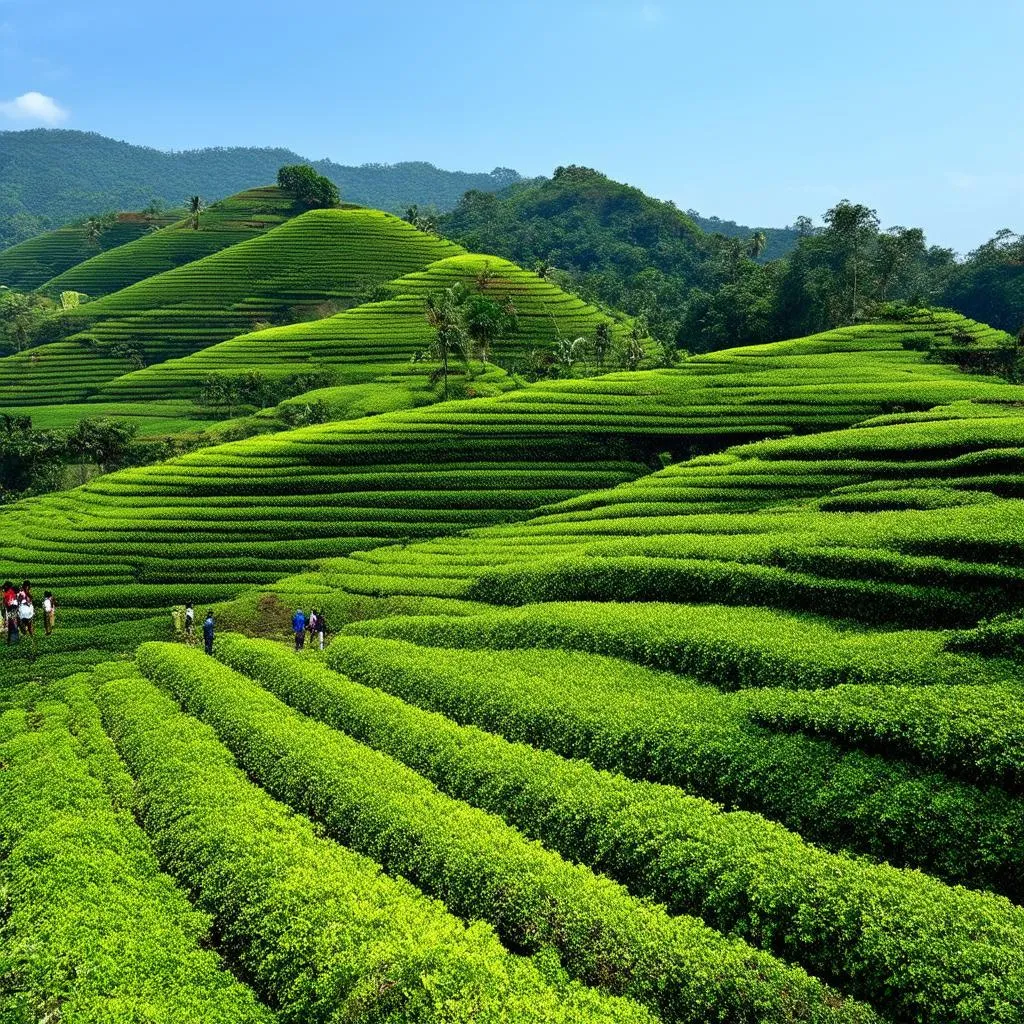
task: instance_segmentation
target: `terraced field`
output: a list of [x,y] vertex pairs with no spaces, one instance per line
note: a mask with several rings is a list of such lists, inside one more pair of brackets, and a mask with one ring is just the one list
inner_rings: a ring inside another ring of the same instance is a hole
[[77,403],[91,398],[102,384],[132,370],[135,358],[148,364],[182,356],[265,323],[314,319],[337,308],[355,304],[362,291],[459,251],[457,246],[423,234],[392,215],[360,209],[311,210],[261,234],[174,269],[147,278],[79,308],[83,330],[67,339],[0,360],[0,403],[19,406]]
[[195,397],[203,380],[211,373],[239,375],[256,365],[267,377],[284,377],[305,370],[324,371],[338,383],[362,383],[400,367],[429,346],[432,334],[423,312],[425,296],[459,282],[475,290],[478,277],[486,272],[485,293],[496,302],[513,302],[519,324],[516,333],[497,342],[492,357],[505,365],[514,364],[532,349],[550,348],[557,338],[592,337],[599,321],[613,322],[612,338],[617,341],[627,328],[624,319],[614,322],[598,310],[533,273],[499,258],[465,254],[436,261],[423,270],[389,281],[385,289],[395,297],[364,304],[318,321],[272,328],[236,337],[178,360],[168,361],[118,378],[99,388],[99,394],[114,398],[165,400]]
[[[155,215],[141,214],[120,214],[93,239],[85,224],[66,226],[24,241],[12,247],[0,251],[0,284],[23,291],[34,290],[79,264],[97,257],[102,252],[131,243],[146,236],[155,228],[163,228],[177,220],[180,214],[176,213]],[[73,290],[80,290],[71,285],[65,285]]]
[[[515,387],[497,369],[476,378],[482,397],[421,405],[422,294],[444,280],[477,278],[483,256],[422,257],[419,269],[392,275],[389,297],[307,323],[248,333],[96,387],[104,402],[183,411],[205,374],[329,367],[335,383],[316,392],[336,421],[209,448],[0,509],[0,564],[59,594],[58,630],[7,650],[0,692],[0,950],[0,1019],[408,1022],[602,1021],[743,1024],[1016,1024],[1024,1018],[1024,814],[1019,727],[1024,689],[1024,388],[935,361],[935,350],[1001,344],[997,332],[950,315],[931,314],[691,359],[675,370],[647,370]],[[514,298],[523,324],[503,358],[595,326],[601,314],[514,267],[492,259],[487,287]],[[168,607],[219,602],[213,658],[177,640]],[[327,650],[291,651],[290,610],[312,604],[328,617]],[[300,217],[225,256],[302,224]]]
[[39,286],[43,292],[56,293],[69,288],[96,298],[118,291],[142,280],[194,261],[240,242],[259,236],[301,212],[302,208],[274,185],[245,191],[217,202],[202,212],[197,230],[187,219],[177,219],[162,230],[148,233],[139,238],[90,257],[47,279]]

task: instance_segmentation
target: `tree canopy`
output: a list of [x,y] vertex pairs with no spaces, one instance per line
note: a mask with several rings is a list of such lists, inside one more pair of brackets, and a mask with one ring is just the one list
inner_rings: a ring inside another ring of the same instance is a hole
[[301,203],[311,208],[332,207],[338,205],[341,196],[336,184],[307,165],[297,164],[281,167],[277,173],[277,183],[285,191],[291,194]]

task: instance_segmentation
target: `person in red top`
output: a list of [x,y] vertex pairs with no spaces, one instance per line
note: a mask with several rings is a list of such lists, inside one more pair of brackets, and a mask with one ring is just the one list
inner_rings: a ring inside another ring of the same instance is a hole
[[4,582],[3,591],[3,602],[5,611],[9,610],[17,604],[17,593],[12,581],[9,580]]

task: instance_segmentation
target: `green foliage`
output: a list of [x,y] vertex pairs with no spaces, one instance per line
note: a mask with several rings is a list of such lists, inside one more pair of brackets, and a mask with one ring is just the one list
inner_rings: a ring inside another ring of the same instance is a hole
[[126,805],[132,787],[101,729],[81,677],[65,680],[57,689],[75,709],[50,698],[32,703],[31,711],[11,710],[0,716],[0,758],[4,771],[4,797],[0,820],[4,853],[0,871],[6,906],[0,931],[3,944],[0,1000],[5,1020],[17,1024],[43,1020],[182,1021],[269,1024],[275,1017],[224,969],[209,948],[209,918],[195,910],[158,867],[156,858]]
[[865,1008],[847,1005],[806,977],[739,941],[726,939],[692,918],[675,918],[628,895],[626,891],[528,841],[500,820],[441,794],[420,775],[332,729],[306,719],[238,673],[210,663],[202,654],[170,645],[140,647],[136,658],[144,674],[176,697],[187,710],[212,726],[249,775],[290,806],[317,817],[337,841],[378,861],[390,874],[404,876],[462,917],[489,920],[510,947],[536,952],[548,947],[556,950],[570,975],[610,992],[628,995],[656,1010],[662,1020],[703,1022],[711,1012],[722,1020],[743,1020],[755,1004],[761,1020],[869,1021],[873,1017]]
[[1000,891],[1016,899],[1024,889],[1024,875],[1018,862],[1024,838],[1024,809],[1008,793],[950,781],[943,775],[800,736],[771,734],[749,723],[741,699],[670,675],[610,659],[556,649],[561,645],[626,653],[661,644],[662,652],[671,650],[671,634],[639,628],[630,605],[616,611],[577,604],[457,618],[412,617],[351,624],[328,650],[329,666],[409,701],[503,735],[634,777],[681,787],[728,805],[762,813],[810,839],[924,869],[945,879]]
[[424,1021],[467,1022],[530,1021],[650,1021],[650,1016],[634,1004],[607,998],[573,985],[557,995],[532,964],[507,955],[490,929],[478,923],[467,927],[406,882],[385,876],[374,862],[318,836],[309,822],[278,804],[248,780],[209,728],[180,713],[172,701],[142,679],[127,677],[104,683],[98,697],[104,721],[138,786],[135,809],[163,864],[191,893],[197,904],[211,915],[221,943],[256,988],[289,1020]]
[[825,977],[839,980],[897,1019],[989,1021],[1014,1012],[1011,988],[1020,986],[1024,914],[1006,901],[945,886],[921,875],[821,851],[760,816],[722,809],[670,787],[634,782],[471,727],[465,727],[289,654],[275,644],[232,637],[221,640],[217,655],[303,712],[403,761],[452,796],[495,812],[547,846],[614,876],[635,890],[667,903],[672,913],[697,913],[717,927],[774,950]]
[[339,190],[334,183],[307,165],[296,164],[279,168],[277,175],[277,184],[284,191],[295,197],[298,202],[308,208],[327,208],[337,206],[340,201]]
[[879,686],[841,686],[827,692],[793,693],[774,690],[748,694],[751,719],[770,728],[802,731],[886,752],[909,756],[937,768],[985,783],[995,783],[1018,791],[1024,788],[1024,732],[1021,719],[1021,692],[1019,686],[976,685],[954,686],[932,685],[923,687]]
[[927,245],[920,229],[899,226],[880,231],[876,214],[866,206],[844,200],[824,213],[824,227],[815,230],[808,217],[784,233],[756,231],[727,222],[681,214],[671,203],[662,203],[586,168],[566,167],[549,179],[521,183],[499,195],[469,192],[455,210],[441,218],[441,231],[471,249],[495,253],[561,275],[566,285],[589,299],[649,318],[652,335],[679,347],[703,352],[823,331],[871,316],[877,304],[897,299],[919,306],[940,303],[1014,333],[1024,326],[1024,274],[1019,237],[1005,231],[958,263],[952,251]]

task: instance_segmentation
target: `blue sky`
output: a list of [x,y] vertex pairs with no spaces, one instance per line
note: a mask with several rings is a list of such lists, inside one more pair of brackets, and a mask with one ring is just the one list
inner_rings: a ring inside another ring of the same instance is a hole
[[286,145],[305,155],[353,163],[425,159],[447,168],[486,170],[501,164],[535,175],[569,162],[585,164],[688,208],[750,224],[783,225],[803,213],[816,217],[843,196],[876,207],[884,224],[922,225],[931,241],[967,251],[1005,225],[1024,231],[1024,81],[1020,72],[1024,6],[1021,0],[809,2],[805,0],[691,2],[612,0],[364,2],[192,0],[155,4],[145,0],[0,0],[0,129],[56,123],[166,149],[238,144]]

